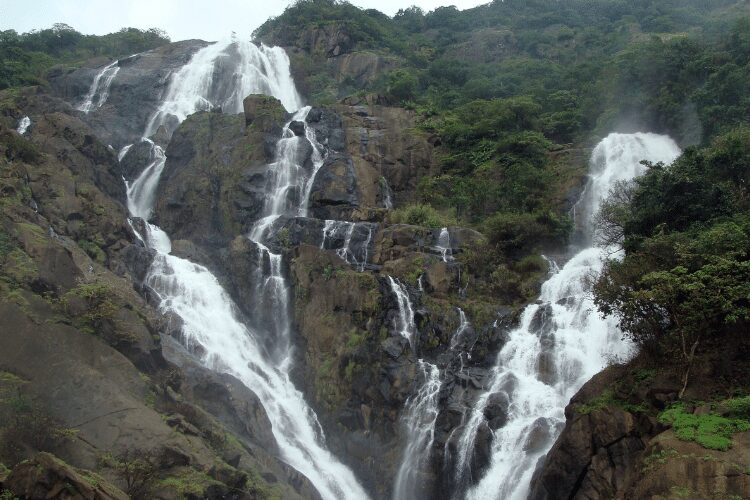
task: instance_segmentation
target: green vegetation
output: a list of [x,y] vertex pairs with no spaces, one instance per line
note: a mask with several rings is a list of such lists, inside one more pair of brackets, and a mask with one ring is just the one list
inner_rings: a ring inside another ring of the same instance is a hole
[[[297,65],[308,95],[315,100],[324,95],[327,102],[357,91],[375,92],[388,101],[416,109],[424,129],[441,137],[443,157],[440,173],[420,180],[419,200],[441,211],[453,212],[462,223],[479,224],[494,213],[515,214],[560,213],[561,190],[570,188],[571,178],[560,178],[550,154],[559,144],[580,143],[610,131],[642,129],[667,133],[687,144],[704,142],[750,119],[750,9],[744,2],[684,0],[622,2],[617,0],[570,0],[508,0],[461,11],[446,6],[427,13],[416,7],[401,9],[392,19],[372,9],[362,10],[340,0],[298,0],[279,17],[268,20],[255,33],[256,38],[283,46],[298,45],[311,55]],[[326,59],[337,56],[332,48],[309,34],[319,29],[344,52],[365,51],[387,60],[394,68],[372,80],[338,84]],[[553,233],[558,244],[565,243],[566,232]]]
[[739,350],[750,314],[750,207],[746,183],[750,176],[750,129],[741,127],[719,136],[706,148],[690,148],[671,166],[648,164],[649,171],[632,185],[619,187],[621,194],[611,197],[600,217],[605,233],[624,235],[625,259],[609,263],[595,285],[595,301],[604,314],[617,314],[622,330],[644,349],[684,367],[684,391],[689,381],[690,369],[696,357],[722,344]]
[[576,412],[583,415],[609,407],[615,407],[620,408],[631,413],[644,413],[648,411],[648,409],[646,405],[642,403],[636,405],[618,398],[613,390],[609,389],[586,403],[576,407]]
[[20,34],[13,30],[0,31],[0,59],[4,63],[0,67],[0,89],[18,86],[43,84],[48,70],[56,64],[71,64],[98,56],[110,58],[121,57],[155,48],[168,42],[168,38],[164,32],[154,28],[144,31],[133,28],[123,28],[118,32],[102,36],[84,35],[64,24],[55,24],[52,28]]
[[389,222],[393,224],[407,224],[433,228],[439,228],[457,224],[455,219],[441,214],[428,204],[416,204],[406,206],[393,210],[388,215]]
[[146,495],[155,483],[158,467],[160,451],[126,448],[118,454],[105,453],[99,460],[101,466],[111,469],[116,476],[125,485],[124,492],[133,497],[141,497]]
[[703,415],[698,415],[687,412],[683,404],[677,404],[659,414],[659,421],[672,426],[678,439],[686,441],[693,441],[708,449],[725,451],[731,448],[733,434],[750,430],[750,420],[725,417],[711,413]]
[[92,283],[81,283],[62,296],[61,302],[66,311],[73,315],[80,324],[81,329],[90,333],[96,333],[105,323],[113,321],[118,309],[115,293],[111,287],[105,283],[96,282]]

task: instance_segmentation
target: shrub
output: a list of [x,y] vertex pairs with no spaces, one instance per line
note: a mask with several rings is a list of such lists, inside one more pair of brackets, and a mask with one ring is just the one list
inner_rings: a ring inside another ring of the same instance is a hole
[[439,228],[457,224],[455,219],[441,214],[429,204],[412,204],[392,211],[388,216],[389,222],[397,224],[407,224],[432,228]]
[[708,449],[725,451],[732,447],[732,437],[734,433],[750,430],[750,421],[743,419],[738,419],[723,417],[712,413],[705,415],[697,415],[686,411],[683,404],[677,404],[661,413],[659,417],[659,422],[671,425],[678,439],[686,441],[693,441]]
[[125,485],[125,492],[132,497],[141,497],[147,494],[152,486],[158,471],[158,461],[159,453],[152,450],[147,450],[130,448],[126,448],[116,456],[108,453],[101,457],[100,460],[102,466],[112,469],[115,474]]
[[75,430],[64,428],[37,402],[17,390],[16,394],[2,399],[0,403],[0,414],[3,422],[0,426],[0,458],[9,463],[14,464],[27,457],[30,451],[51,451],[67,439],[71,438],[76,434]]
[[83,323],[83,327],[92,332],[102,327],[104,323],[112,321],[119,308],[114,300],[115,296],[114,292],[109,285],[102,283],[88,283],[79,285],[65,294],[61,301],[64,307],[69,314],[77,313],[77,310],[73,310],[73,304],[82,300],[86,310],[76,315]]
[[484,224],[484,232],[490,243],[496,246],[502,251],[511,255],[527,253],[534,249],[547,244],[560,244],[566,242],[572,225],[569,218],[546,212],[528,213],[519,213],[499,212],[487,219]]

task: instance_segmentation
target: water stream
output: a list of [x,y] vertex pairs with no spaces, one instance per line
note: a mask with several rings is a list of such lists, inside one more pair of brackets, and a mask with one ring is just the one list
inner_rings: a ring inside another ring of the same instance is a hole
[[[526,499],[529,483],[538,460],[549,450],[565,422],[564,409],[570,399],[586,381],[603,369],[610,358],[627,358],[631,346],[623,340],[615,318],[601,318],[591,299],[588,278],[601,270],[607,257],[613,251],[592,246],[581,250],[543,284],[539,300],[523,311],[519,327],[509,333],[509,339],[498,355],[490,388],[479,400],[470,417],[460,441],[456,478],[459,485],[471,474],[468,464],[478,429],[485,419],[483,413],[492,394],[504,393],[510,401],[507,424],[494,431],[490,464],[480,481],[465,494],[468,499]],[[592,217],[617,181],[627,181],[645,172],[640,160],[672,162],[681,151],[669,137],[652,134],[638,133],[634,134],[611,134],[599,143],[592,154],[589,185],[577,211],[578,222],[590,237],[594,232]]]
[[[139,236],[158,252],[145,281],[161,299],[160,311],[178,314],[183,320],[182,334],[187,347],[200,345],[200,360],[209,368],[235,376],[249,387],[259,398],[267,413],[283,460],[306,476],[324,499],[343,498],[368,498],[353,473],[326,449],[325,437],[314,413],[288,377],[291,361],[288,304],[288,287],[282,273],[281,256],[273,254],[261,241],[270,219],[289,211],[283,180],[278,175],[270,191],[265,216],[253,229],[260,254],[260,272],[264,276],[256,284],[274,304],[270,320],[263,324],[274,331],[263,335],[239,321],[236,307],[216,278],[207,268],[170,254],[169,236],[157,227],[148,223],[146,235]],[[181,121],[195,111],[220,107],[226,112],[241,112],[243,96],[253,93],[266,93],[279,98],[287,109],[293,110],[301,107],[289,70],[288,60],[282,49],[254,45],[234,40],[210,45],[196,52],[190,62],[173,75],[165,100],[147,124],[143,139],[151,143],[151,160],[139,177],[127,185],[128,205],[131,215],[148,219],[152,214],[159,178],[166,162],[164,150],[147,138],[163,126],[170,135]],[[299,163],[294,161],[292,141],[302,140],[291,136],[287,125],[278,146],[274,172]],[[301,108],[293,118],[303,120],[309,108]],[[270,337],[274,339],[274,348],[270,353],[264,341]],[[297,212],[306,210],[298,205],[293,208]],[[305,174],[306,182],[310,182],[310,174]]]
[[417,361],[419,373],[419,389],[413,396],[406,401],[405,408],[402,419],[402,427],[405,432],[406,444],[398,471],[395,479],[393,496],[394,500],[414,500],[425,497],[419,487],[424,487],[426,482],[420,478],[420,474],[428,468],[430,453],[434,440],[436,420],[439,412],[438,401],[438,396],[441,385],[441,373],[437,366],[420,359]]
[[19,134],[24,135],[27,131],[28,129],[31,125],[31,121],[29,117],[28,116],[24,116],[19,121],[16,130]]
[[77,109],[87,114],[93,110],[101,107],[106,101],[109,95],[109,90],[112,82],[120,69],[117,59],[115,61],[106,66],[96,74],[88,92]]

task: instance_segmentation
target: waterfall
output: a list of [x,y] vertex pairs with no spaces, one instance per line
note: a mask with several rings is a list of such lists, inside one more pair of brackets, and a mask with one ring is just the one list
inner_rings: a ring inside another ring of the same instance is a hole
[[450,345],[450,349],[453,350],[456,348],[459,343],[464,332],[469,328],[470,324],[464,312],[461,308],[457,308],[459,315],[459,326],[451,338]]
[[118,153],[118,162],[121,162],[122,160],[127,154],[130,150],[132,148],[133,144],[129,144],[125,146],[121,148],[121,149]]
[[109,90],[112,82],[120,69],[117,59],[115,61],[104,67],[95,77],[88,92],[81,103],[76,109],[87,114],[95,108],[100,108],[106,101],[109,95]]
[[163,124],[170,135],[187,116],[198,111],[218,108],[227,113],[240,113],[243,109],[243,99],[249,94],[262,94],[271,95],[279,99],[288,111],[298,110],[302,106],[301,99],[295,88],[289,69],[289,60],[283,49],[277,47],[271,48],[262,45],[258,47],[247,41],[228,40],[207,46],[194,54],[190,62],[172,75],[166,95],[158,110],[154,113],[146,127],[145,137],[151,137]]
[[[592,301],[587,277],[602,270],[607,254],[606,250],[591,247],[581,250],[543,284],[539,300],[523,311],[519,327],[509,334],[509,339],[498,355],[489,391],[482,395],[471,415],[460,441],[456,479],[459,484],[472,474],[467,466],[478,428],[484,421],[483,412],[493,394],[505,393],[510,401],[506,425],[494,431],[489,468],[481,479],[465,496],[470,499],[525,499],[536,463],[550,448],[565,422],[564,409],[570,399],[586,381],[605,367],[608,357],[628,357],[631,348],[623,339],[615,318],[601,318]],[[593,234],[592,218],[616,181],[632,179],[643,173],[644,167],[639,164],[640,160],[671,162],[680,154],[679,148],[669,137],[652,134],[638,133],[634,134],[611,134],[599,143],[592,154],[589,185],[585,199],[577,213],[589,236]]]
[[[264,205],[262,217],[255,224],[249,236],[252,241],[259,242],[263,241],[275,221],[282,215],[301,216],[306,216],[310,191],[315,175],[323,163],[323,147],[317,142],[314,131],[304,122],[311,108],[307,106],[297,111],[290,121],[286,123],[283,129],[282,136],[277,145],[274,163],[268,168],[271,175],[266,189],[267,195]],[[305,136],[296,136],[289,126],[296,121],[303,122],[305,130]],[[307,142],[312,148],[312,169],[307,168],[306,163],[307,156],[304,146]]]
[[31,121],[29,117],[28,116],[24,116],[19,120],[16,131],[23,136],[31,125]]
[[[155,225],[147,224],[145,235],[139,235],[157,254],[145,281],[160,298],[160,311],[178,314],[183,320],[182,334],[186,347],[200,346],[200,359],[206,367],[235,376],[258,396],[268,415],[283,460],[307,477],[324,499],[368,498],[352,472],[325,448],[325,437],[316,416],[288,377],[292,359],[289,342],[288,287],[282,273],[281,256],[273,254],[258,240],[261,279],[257,284],[260,294],[274,305],[265,312],[275,320],[269,325],[275,348],[269,353],[259,332],[244,325],[238,317],[236,306],[216,278],[207,268],[170,254],[169,237]],[[195,53],[189,63],[173,75],[164,102],[148,122],[144,136],[151,144],[151,161],[136,180],[127,184],[128,207],[132,216],[148,219],[152,213],[159,179],[166,159],[163,149],[147,138],[163,125],[170,135],[183,119],[195,111],[221,106],[224,111],[239,112],[244,95],[255,92],[271,93],[288,107],[298,107],[299,98],[289,74],[288,59],[281,49],[254,46],[248,43],[232,41],[210,45]],[[287,123],[277,151],[286,151],[284,142],[291,140]],[[303,118],[309,108],[303,108],[294,116]],[[288,166],[277,157],[276,169]],[[129,152],[124,149],[119,156],[123,158]],[[271,194],[276,197],[282,190]],[[223,74],[226,78],[214,78]]]
[[447,227],[443,227],[440,232],[438,238],[437,244],[435,248],[440,252],[442,256],[443,262],[448,262],[453,260],[452,251],[451,241],[449,232]]
[[[370,246],[372,242],[373,233],[377,228],[377,224],[371,223],[357,223],[345,221],[331,220],[326,220],[324,224],[322,239],[320,249],[335,250],[337,256],[343,260],[348,264],[353,265],[358,271],[363,272],[368,262],[369,256]],[[364,231],[367,231],[366,236],[362,239],[358,236],[364,235]],[[357,238],[354,238],[355,232],[359,233]]]
[[[142,139],[151,145],[149,163],[139,176],[132,182],[125,181],[127,196],[127,206],[131,216],[139,217],[147,221],[151,216],[155,199],[157,186],[166,162],[166,156],[162,148],[149,139]],[[124,158],[129,150],[129,148],[118,155]]]
[[[426,493],[419,487],[430,483],[419,478],[427,468],[434,437],[436,420],[439,412],[438,403],[438,396],[441,385],[441,373],[437,366],[420,359],[417,362],[419,374],[417,381],[420,389],[406,401],[402,421],[403,433],[406,439],[406,444],[394,485],[393,496],[394,500],[413,500],[426,497]],[[399,315],[396,327],[402,335],[408,339],[413,352],[415,348],[413,343],[416,330],[413,308],[407,291],[403,284],[389,275],[390,285],[397,299]]]
[[407,339],[412,350],[415,351],[415,344],[416,326],[414,322],[414,313],[408,292],[405,287],[398,279],[388,276],[391,289],[397,300],[399,315],[396,319],[395,324],[396,329],[403,337]]
[[406,402],[405,406],[406,410],[402,422],[402,427],[407,438],[407,443],[395,481],[393,499],[398,500],[413,500],[426,497],[424,493],[420,491],[420,485],[429,484],[429,481],[420,480],[420,475],[427,467],[434,438],[436,420],[439,412],[438,405],[438,396],[441,385],[440,369],[434,365],[420,359],[417,364],[423,381],[417,393]]

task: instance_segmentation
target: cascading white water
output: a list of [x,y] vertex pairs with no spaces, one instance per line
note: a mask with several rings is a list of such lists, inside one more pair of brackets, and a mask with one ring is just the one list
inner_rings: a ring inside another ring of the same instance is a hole
[[[256,393],[267,412],[282,458],[307,477],[324,499],[368,498],[351,471],[334,457],[325,447],[325,438],[315,415],[289,377],[291,358],[289,343],[288,291],[281,270],[281,257],[272,253],[259,242],[260,262],[268,262],[268,274],[258,286],[262,293],[268,294],[274,305],[275,350],[270,357],[258,333],[239,321],[233,302],[210,271],[204,267],[171,255],[168,235],[156,226],[147,223],[147,234],[138,236],[158,252],[145,280],[161,298],[160,311],[175,313],[183,319],[182,335],[188,347],[200,345],[200,359],[209,368],[234,375]],[[262,92],[271,93],[290,106],[297,106],[299,98],[289,75],[288,60],[280,49],[254,49],[248,44],[232,42],[211,45],[197,52],[188,64],[172,78],[165,102],[149,121],[144,136],[149,136],[164,125],[170,134],[188,114],[207,107],[224,106],[226,111],[236,111],[245,93]],[[152,213],[156,189],[166,158],[161,147],[151,142],[151,161],[139,177],[127,186],[128,207],[132,215],[148,219]],[[232,78],[234,88],[217,92],[224,82],[215,81],[213,75],[228,63],[237,52],[242,62]],[[247,69],[255,50],[266,57],[261,59],[262,68]],[[264,83],[255,87],[249,83],[255,79]],[[119,156],[121,160],[127,153],[125,149]]]
[[450,345],[451,350],[455,349],[460,341],[463,334],[468,328],[470,325],[465,313],[461,308],[457,308],[459,315],[459,326],[451,338]]
[[425,497],[420,490],[420,485],[424,485],[425,481],[420,480],[420,475],[426,468],[434,440],[436,420],[439,412],[438,403],[438,396],[441,386],[441,380],[440,371],[437,366],[420,359],[417,364],[422,380],[420,388],[414,396],[407,400],[402,425],[407,442],[395,481],[393,496],[394,500],[414,500]]
[[413,352],[415,348],[414,341],[415,343],[416,327],[414,321],[414,311],[409,297],[408,292],[402,283],[398,279],[388,276],[391,289],[397,299],[399,315],[395,322],[396,329],[403,337],[407,339]]
[[[283,129],[282,136],[277,145],[275,160],[268,170],[271,174],[267,189],[268,195],[265,200],[263,212],[263,217],[256,222],[249,236],[252,241],[261,242],[267,237],[267,233],[277,219],[283,215],[300,216],[306,216],[309,197],[315,175],[323,163],[323,148],[316,140],[314,131],[304,122],[311,108],[307,106],[298,110],[290,121],[286,123]],[[308,141],[312,147],[312,169],[308,172],[305,167],[306,156],[300,146],[300,141]],[[289,126],[295,121],[302,122],[305,129],[305,137],[297,136]]]
[[118,64],[119,60],[115,60],[100,71],[95,77],[88,92],[77,109],[87,114],[96,108],[100,108],[106,101],[109,95],[109,90],[112,82],[120,69]]
[[[302,103],[291,76],[288,57],[282,48],[276,47],[256,46],[248,41],[226,40],[206,47],[195,53],[188,65],[184,66],[171,77],[169,89],[159,109],[154,113],[146,127],[145,137],[151,137],[163,124],[169,134],[189,115],[197,111],[219,108],[226,113],[240,113],[243,108],[243,99],[249,94],[266,94],[278,98],[289,112],[301,109]],[[224,74],[225,78],[216,78]]]
[[118,153],[118,162],[121,162],[122,160],[127,154],[133,146],[133,144],[129,144],[123,147],[122,147]]
[[393,192],[385,177],[380,177],[380,184],[382,193],[383,201],[384,208],[389,209],[394,209],[393,198]]
[[450,234],[447,227],[443,227],[440,232],[437,243],[436,248],[441,253],[443,261],[447,263],[448,262],[453,260],[451,243]]
[[[509,334],[509,339],[498,355],[490,390],[481,397],[473,411],[459,444],[456,478],[459,485],[470,473],[467,464],[486,405],[492,394],[504,392],[510,400],[507,424],[494,432],[491,462],[483,477],[465,496],[470,499],[525,499],[537,460],[549,450],[564,423],[564,407],[584,383],[603,368],[609,356],[622,357],[629,355],[630,346],[623,341],[615,318],[601,318],[592,301],[587,283],[590,275],[601,270],[608,253],[603,249],[592,247],[579,252],[543,284],[539,301],[524,310],[519,327]],[[632,179],[645,171],[639,160],[671,162],[680,154],[679,148],[669,137],[652,134],[639,133],[635,134],[611,134],[597,145],[592,155],[589,184],[585,206],[577,215],[586,217],[582,223],[592,235],[592,218],[616,181]]]
[[24,116],[19,120],[16,131],[23,136],[31,125],[31,121],[29,117],[28,116]]
[[[372,223],[357,223],[345,221],[331,220],[326,220],[324,224],[323,232],[320,249],[335,250],[336,254],[343,260],[349,264],[354,266],[358,271],[363,272],[368,262],[369,256],[370,245],[372,241],[373,232],[377,225]],[[352,245],[352,241],[355,231],[364,228],[367,230],[367,235],[362,244],[358,246]]]
[[[147,166],[133,182],[126,181],[127,201],[128,210],[132,216],[141,218],[145,220],[149,220],[151,216],[155,200],[157,186],[166,162],[166,156],[162,148],[149,139],[142,139],[151,145],[149,162]],[[125,156],[128,151],[121,152],[121,158]]]

